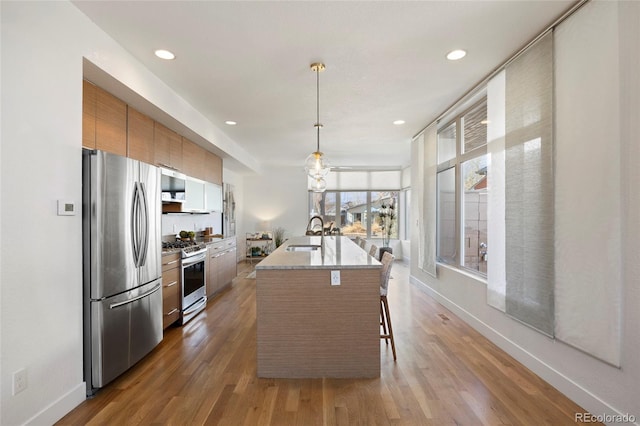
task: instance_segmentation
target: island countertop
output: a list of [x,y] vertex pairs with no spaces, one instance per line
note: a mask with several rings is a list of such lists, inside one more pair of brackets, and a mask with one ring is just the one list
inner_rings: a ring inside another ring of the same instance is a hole
[[372,257],[347,237],[341,236],[325,236],[322,249],[307,251],[288,251],[286,247],[300,245],[321,245],[321,236],[302,236],[291,238],[286,241],[272,253],[255,266],[256,270],[279,269],[366,269],[378,269],[382,266],[379,261]]

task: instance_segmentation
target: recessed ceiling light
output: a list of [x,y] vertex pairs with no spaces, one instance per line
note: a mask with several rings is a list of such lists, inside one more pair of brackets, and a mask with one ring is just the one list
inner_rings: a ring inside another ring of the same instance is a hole
[[395,125],[400,125],[405,124],[405,121],[403,120],[396,120],[392,123]]
[[237,123],[236,121],[228,120],[224,122],[226,123],[225,124],[232,126],[236,125]]
[[175,58],[175,54],[167,50],[161,49],[159,49],[154,52],[156,56],[162,59],[168,60],[172,60]]
[[459,49],[449,52],[446,56],[449,61],[450,60],[455,61],[453,60],[458,60],[466,56],[466,51],[464,50]]

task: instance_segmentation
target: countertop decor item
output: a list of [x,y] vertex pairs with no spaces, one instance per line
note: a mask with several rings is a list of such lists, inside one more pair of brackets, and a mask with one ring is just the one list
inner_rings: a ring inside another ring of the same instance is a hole
[[308,156],[305,162],[305,169],[309,177],[314,180],[311,189],[315,192],[324,192],[326,188],[326,184],[325,177],[328,173],[330,169],[326,156],[320,151],[320,129],[322,126],[319,119],[319,73],[325,69],[325,65],[322,63],[312,63],[310,67],[312,71],[316,71],[317,82],[316,86],[317,96],[317,118],[314,127],[316,128],[317,138],[317,145],[316,150]]

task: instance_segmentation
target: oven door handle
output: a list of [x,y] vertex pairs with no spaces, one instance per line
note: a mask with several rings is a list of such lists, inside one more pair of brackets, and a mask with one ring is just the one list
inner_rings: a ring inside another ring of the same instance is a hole
[[206,258],[206,251],[202,253],[201,254],[182,259],[182,264],[183,268],[205,260]]

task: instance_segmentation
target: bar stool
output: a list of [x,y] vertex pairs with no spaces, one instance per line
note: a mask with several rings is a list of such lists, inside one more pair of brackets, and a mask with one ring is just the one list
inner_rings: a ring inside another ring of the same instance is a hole
[[378,250],[378,247],[374,244],[372,244],[369,250],[369,254],[370,256],[375,258]]
[[380,324],[382,327],[383,333],[380,337],[388,344],[390,339],[394,359],[394,363],[397,359],[396,354],[395,344],[391,322],[387,297],[388,285],[391,270],[391,266],[395,258],[391,253],[385,252],[381,260],[382,268],[380,276],[380,312],[381,320]]

